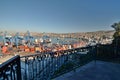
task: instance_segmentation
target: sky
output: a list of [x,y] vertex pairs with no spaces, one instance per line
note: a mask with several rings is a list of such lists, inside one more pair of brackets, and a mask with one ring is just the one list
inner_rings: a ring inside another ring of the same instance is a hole
[[0,30],[5,31],[15,31],[24,32],[28,30],[32,32],[49,32],[60,33],[79,32],[87,32],[103,30],[113,30],[111,27],[111,25],[115,22],[116,22],[120,21],[120,4],[119,6],[120,0],[0,0]]

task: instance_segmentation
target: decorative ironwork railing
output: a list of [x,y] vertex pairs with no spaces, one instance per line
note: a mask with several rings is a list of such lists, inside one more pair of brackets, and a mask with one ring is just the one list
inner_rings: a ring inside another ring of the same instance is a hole
[[[92,51],[92,48],[90,47],[88,48],[80,48],[74,49],[63,51],[53,52],[39,53],[31,55],[21,57],[21,67],[22,79],[25,80],[50,80],[50,79],[55,77],[61,74],[62,73],[66,72],[73,69],[74,68],[81,65],[80,63],[82,62],[82,65],[84,63],[81,61],[84,61],[85,64],[85,60],[84,58],[86,57],[82,56],[81,55],[81,54],[77,52],[83,51],[90,52]],[[63,65],[67,65],[72,69],[62,71],[61,73],[60,70]],[[88,56],[86,60],[87,60],[87,59],[92,57],[93,60],[93,53],[91,57],[89,56],[92,54],[88,53],[90,54],[85,54]],[[70,64],[73,63],[70,67],[69,64]],[[84,55],[83,53],[82,55]]]
[[[63,51],[53,52],[39,53],[31,55],[23,56],[22,57],[16,56],[3,64],[0,67],[0,79],[7,80],[50,80],[50,79],[60,75],[68,71],[75,69],[75,68],[80,66],[94,59],[94,55],[91,53],[94,53],[93,47],[88,47],[84,48],[80,48],[74,49]],[[81,51],[86,51],[86,53],[82,53]]]
[[12,58],[6,62],[1,65],[0,66],[0,80],[21,80],[21,71],[20,60],[20,56],[16,56]]

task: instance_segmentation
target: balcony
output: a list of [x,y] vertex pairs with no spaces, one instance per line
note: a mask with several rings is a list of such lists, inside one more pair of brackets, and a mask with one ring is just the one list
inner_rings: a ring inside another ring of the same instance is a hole
[[[119,70],[120,64],[104,62],[107,58],[108,61],[112,60],[116,61],[116,60],[120,62],[120,60],[119,56],[115,57],[117,56],[111,58],[107,55],[108,57],[104,59],[99,54],[102,52],[99,50],[101,49],[96,46],[92,46],[94,47],[86,47],[74,49],[63,51],[53,52],[39,53],[31,55],[24,56],[20,57],[21,56],[16,56],[12,58],[4,63],[0,65],[0,79],[3,80],[49,80],[53,79],[58,80],[79,80],[80,78],[83,80],[104,80],[118,80],[120,79],[118,75],[119,74],[120,74]],[[104,74],[109,76],[105,77],[102,77]],[[107,49],[105,50],[109,52],[109,49]],[[101,51],[103,51],[102,53],[104,53],[104,50]],[[101,61],[102,59],[104,61]],[[113,77],[112,78],[112,79],[109,78]],[[83,53],[86,52],[85,54]],[[100,61],[98,61],[99,59]],[[111,75],[113,76],[110,76]]]
[[91,62],[81,67],[76,69],[76,71],[72,71],[62,75],[54,79],[55,80],[120,80],[120,76],[119,78],[120,74],[120,64],[112,63],[111,62],[97,61],[96,62],[94,61]]

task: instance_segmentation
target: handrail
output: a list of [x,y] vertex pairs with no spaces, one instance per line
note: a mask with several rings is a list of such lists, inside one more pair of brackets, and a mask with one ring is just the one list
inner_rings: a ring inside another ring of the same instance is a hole
[[[85,49],[91,49],[91,46],[87,47],[86,47],[71,49],[65,50],[53,52],[38,53],[24,56],[21,56],[21,57],[18,55],[10,59],[4,63],[0,65],[0,80],[2,76],[3,79],[13,80],[15,79],[20,80],[26,80],[33,79],[33,80],[36,78],[34,77],[40,76],[41,79],[45,79],[45,77],[43,76],[47,75],[46,77],[50,79],[51,77],[52,76],[53,76],[55,71],[59,69],[63,64],[67,64],[66,63],[74,60],[76,63],[76,59],[74,53],[81,51],[81,49],[83,49],[82,52]],[[8,77],[7,71],[8,72],[9,71],[10,72]],[[20,60],[21,58],[21,62]],[[14,76],[14,79],[13,78]],[[8,79],[9,78],[11,79]]]
[[10,65],[12,63],[18,60],[20,57],[18,54],[17,56],[15,56],[11,58],[5,62],[0,65],[0,72]]
[[[93,46],[88,46],[90,47],[86,47],[76,48],[65,50],[58,51],[52,52],[44,52],[48,54],[53,53],[65,52],[70,51],[81,49],[91,48]],[[28,57],[38,55],[42,54],[40,53],[37,53],[33,54],[22,56],[20,58]]]
[[[21,80],[21,71],[20,60],[20,56],[18,55],[14,57],[5,62],[0,65],[0,78],[4,79],[3,80],[7,79],[7,80],[11,79],[15,80],[18,79],[16,80]],[[10,73],[8,73],[8,72],[9,72]],[[9,77],[8,75],[9,74]],[[13,76],[14,76],[14,77],[13,78]]]

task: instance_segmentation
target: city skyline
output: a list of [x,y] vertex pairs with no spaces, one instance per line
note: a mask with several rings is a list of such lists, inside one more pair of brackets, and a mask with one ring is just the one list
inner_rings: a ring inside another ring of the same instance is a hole
[[112,0],[108,2],[109,1],[101,0],[90,0],[92,1],[84,0],[48,0],[44,1],[40,0],[18,0],[20,1],[12,0],[10,1],[2,0],[0,2],[0,30],[7,31],[22,31],[24,32],[28,30],[31,32],[47,32],[60,33],[85,32],[89,32],[103,30],[114,30],[109,26],[115,22],[118,22],[120,18],[120,13],[119,9],[120,7],[119,3],[120,1],[118,0]]

